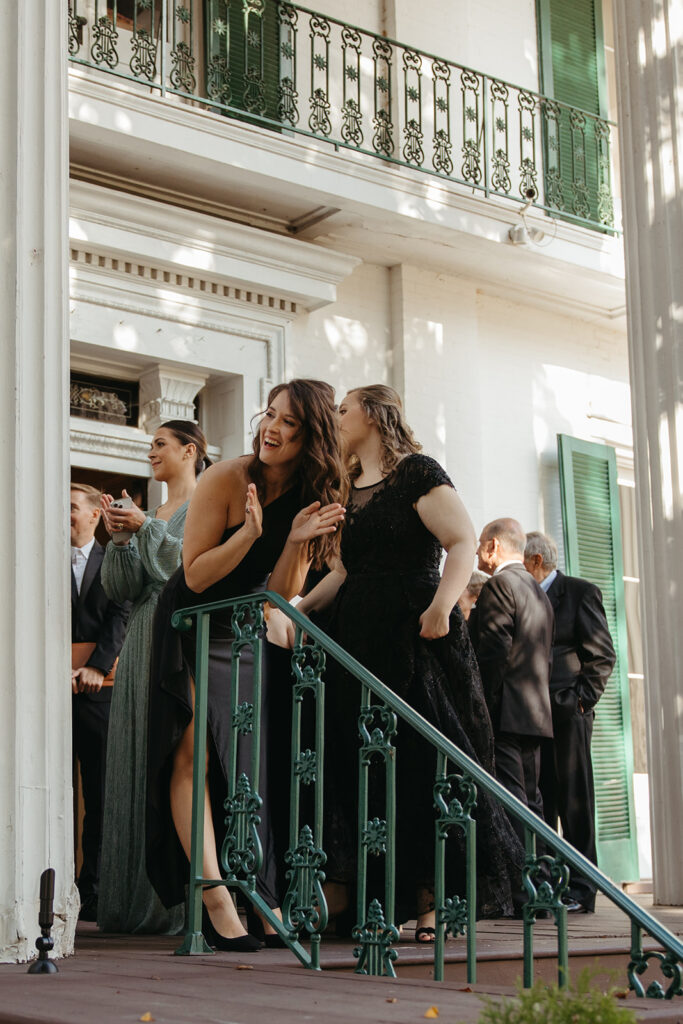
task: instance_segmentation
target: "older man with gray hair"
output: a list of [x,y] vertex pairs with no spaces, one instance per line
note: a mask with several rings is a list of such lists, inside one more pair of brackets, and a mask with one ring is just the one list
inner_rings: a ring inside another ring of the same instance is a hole
[[[541,746],[541,766],[540,785],[546,822],[556,829],[560,820],[564,837],[590,860],[596,862],[595,829],[595,803],[591,755],[590,750],[595,706],[605,688],[616,659],[599,589],[587,580],[566,576],[557,569],[557,547],[552,538],[538,531],[527,534],[523,565],[548,595],[555,615],[555,630],[550,688],[554,739],[544,739]],[[593,912],[595,904],[595,886],[583,876],[572,875],[566,905],[571,912]]]
[[[545,594],[524,568],[523,555],[526,536],[518,520],[502,518],[487,524],[482,531],[477,552],[479,569],[491,577],[484,585],[469,621],[471,637],[479,665],[494,732],[496,772],[499,781],[532,810],[542,817],[543,811],[539,788],[540,738],[552,736],[552,720],[549,695],[549,680],[553,625],[552,609]],[[520,839],[524,841],[524,827],[514,819]]]

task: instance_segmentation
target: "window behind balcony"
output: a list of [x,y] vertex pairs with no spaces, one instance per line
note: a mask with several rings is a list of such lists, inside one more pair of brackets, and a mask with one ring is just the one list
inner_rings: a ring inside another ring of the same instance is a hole
[[[538,26],[542,93],[558,102],[607,119],[606,82],[601,0],[537,0]],[[559,139],[559,176],[564,199],[561,208],[584,219],[601,221],[597,206],[600,147],[595,122],[587,118],[582,126],[580,114],[573,122],[570,113],[563,109],[560,122]],[[555,155],[550,154],[550,163]]]
[[225,0],[204,0],[204,13],[207,95],[212,99],[243,112],[247,121],[261,118],[277,120],[279,73],[279,30],[277,0],[265,0],[264,4],[233,2],[226,6]]

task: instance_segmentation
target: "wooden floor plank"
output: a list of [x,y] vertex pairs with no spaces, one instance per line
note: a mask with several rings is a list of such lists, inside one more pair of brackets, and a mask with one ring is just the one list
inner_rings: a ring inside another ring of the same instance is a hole
[[[355,1021],[376,1024],[406,1024],[421,1021],[430,1005],[439,1007],[440,1019],[474,1024],[480,1014],[482,993],[497,996],[512,992],[512,979],[521,972],[522,929],[520,921],[480,921],[477,930],[480,956],[479,981],[473,992],[463,979],[464,941],[460,939],[447,942],[448,980],[437,985],[430,977],[434,951],[417,943],[408,928],[399,946],[398,980],[354,976],[353,943],[326,937],[323,944],[324,971],[316,973],[302,968],[287,950],[264,950],[253,956],[173,957],[180,940],[166,936],[109,936],[100,934],[93,925],[79,925],[76,956],[59,961],[60,973],[54,976],[28,976],[25,965],[0,965],[0,1024],[115,1024],[138,1021],[148,1012],[158,1024],[269,1024],[284,1024],[324,1020],[333,1024]],[[593,951],[620,951],[619,976],[624,987],[629,935],[628,918],[600,901],[597,914],[570,917],[570,949],[583,951],[589,961]],[[627,1001],[645,1024],[683,1024],[683,1001],[637,1000],[631,996]],[[534,946],[539,958],[538,972],[551,980],[555,971],[556,932],[550,921],[537,924]],[[655,912],[676,934],[683,935],[683,909],[658,907]],[[639,897],[646,905],[649,897]]]

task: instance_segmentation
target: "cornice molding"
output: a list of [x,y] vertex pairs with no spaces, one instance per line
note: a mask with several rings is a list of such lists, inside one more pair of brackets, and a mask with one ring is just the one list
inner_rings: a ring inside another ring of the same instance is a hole
[[[172,273],[161,266],[146,262],[126,260],[94,251],[92,247],[72,245],[70,252],[70,264],[73,271],[70,287],[71,296],[94,305],[113,306],[124,311],[154,316],[161,319],[257,340],[267,341],[286,323],[297,317],[296,303],[259,292],[237,288],[192,275]],[[197,316],[196,294],[202,295],[202,317]],[[164,303],[160,303],[157,294],[160,288],[164,289]],[[122,297],[112,298],[112,283]],[[174,293],[170,304],[168,290]]]
[[72,248],[84,247],[94,256],[105,255],[120,262],[154,266],[160,273],[201,280],[209,284],[264,294],[274,302],[290,301],[312,310],[336,300],[336,285],[361,263],[361,259],[308,243],[177,207],[80,181],[72,181],[70,196],[70,237]]
[[[119,427],[109,424],[72,417],[70,419],[70,448],[72,452],[79,452],[138,462],[145,467],[145,476],[150,476],[148,456],[152,435],[131,427]],[[220,460],[222,456],[220,446],[209,446],[207,450],[212,461]]]

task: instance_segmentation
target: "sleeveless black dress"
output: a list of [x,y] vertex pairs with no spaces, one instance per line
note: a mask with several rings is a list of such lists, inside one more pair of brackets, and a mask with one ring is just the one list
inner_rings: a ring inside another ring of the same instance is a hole
[[[347,573],[326,621],[327,630],[344,648],[460,748],[492,774],[494,766],[493,734],[479,671],[464,618],[457,606],[451,614],[449,635],[433,641],[419,638],[419,617],[431,603],[440,580],[441,545],[421,521],[413,506],[420,498],[439,485],[453,486],[447,474],[432,458],[419,454],[406,457],[387,478],[372,486],[352,489],[341,544],[341,557]],[[335,726],[326,730],[326,800],[325,841],[327,879],[353,882],[356,866],[359,684],[330,660],[327,677],[327,720]],[[399,722],[397,737],[397,920],[408,920],[417,913],[416,888],[432,889],[434,874],[434,811],[431,800],[435,773],[435,751],[408,726]],[[496,917],[512,914],[512,889],[518,887],[523,851],[504,811],[479,790],[477,804],[478,916]],[[460,830],[452,829],[447,848],[447,895],[465,893],[465,862]],[[371,769],[370,816],[384,818],[383,772]],[[380,884],[368,893],[383,900]]]
[[[146,857],[148,877],[167,908],[183,901],[189,873],[189,864],[176,833],[170,809],[170,784],[174,753],[192,717],[192,696],[191,681],[194,677],[196,632],[180,633],[171,627],[171,615],[178,609],[262,591],[284,547],[293,519],[302,506],[298,489],[291,489],[263,508],[263,531],[237,567],[226,577],[199,594],[188,589],[182,567],[172,576],[160,596],[154,621],[150,687],[146,823]],[[209,787],[218,853],[225,834],[223,803],[227,795],[231,736],[229,697],[232,634],[228,614],[219,619],[215,614],[211,624],[208,702]],[[269,785],[267,771],[270,723],[273,719],[268,703],[267,660],[263,660],[259,796],[264,800],[259,831],[263,849],[263,869],[257,880],[257,890],[272,908],[280,903],[268,808]],[[240,656],[240,701],[251,701],[251,654],[246,648]],[[238,748],[238,773],[249,770],[250,744],[241,741]],[[225,541],[243,525],[239,524],[226,531],[221,542]]]

